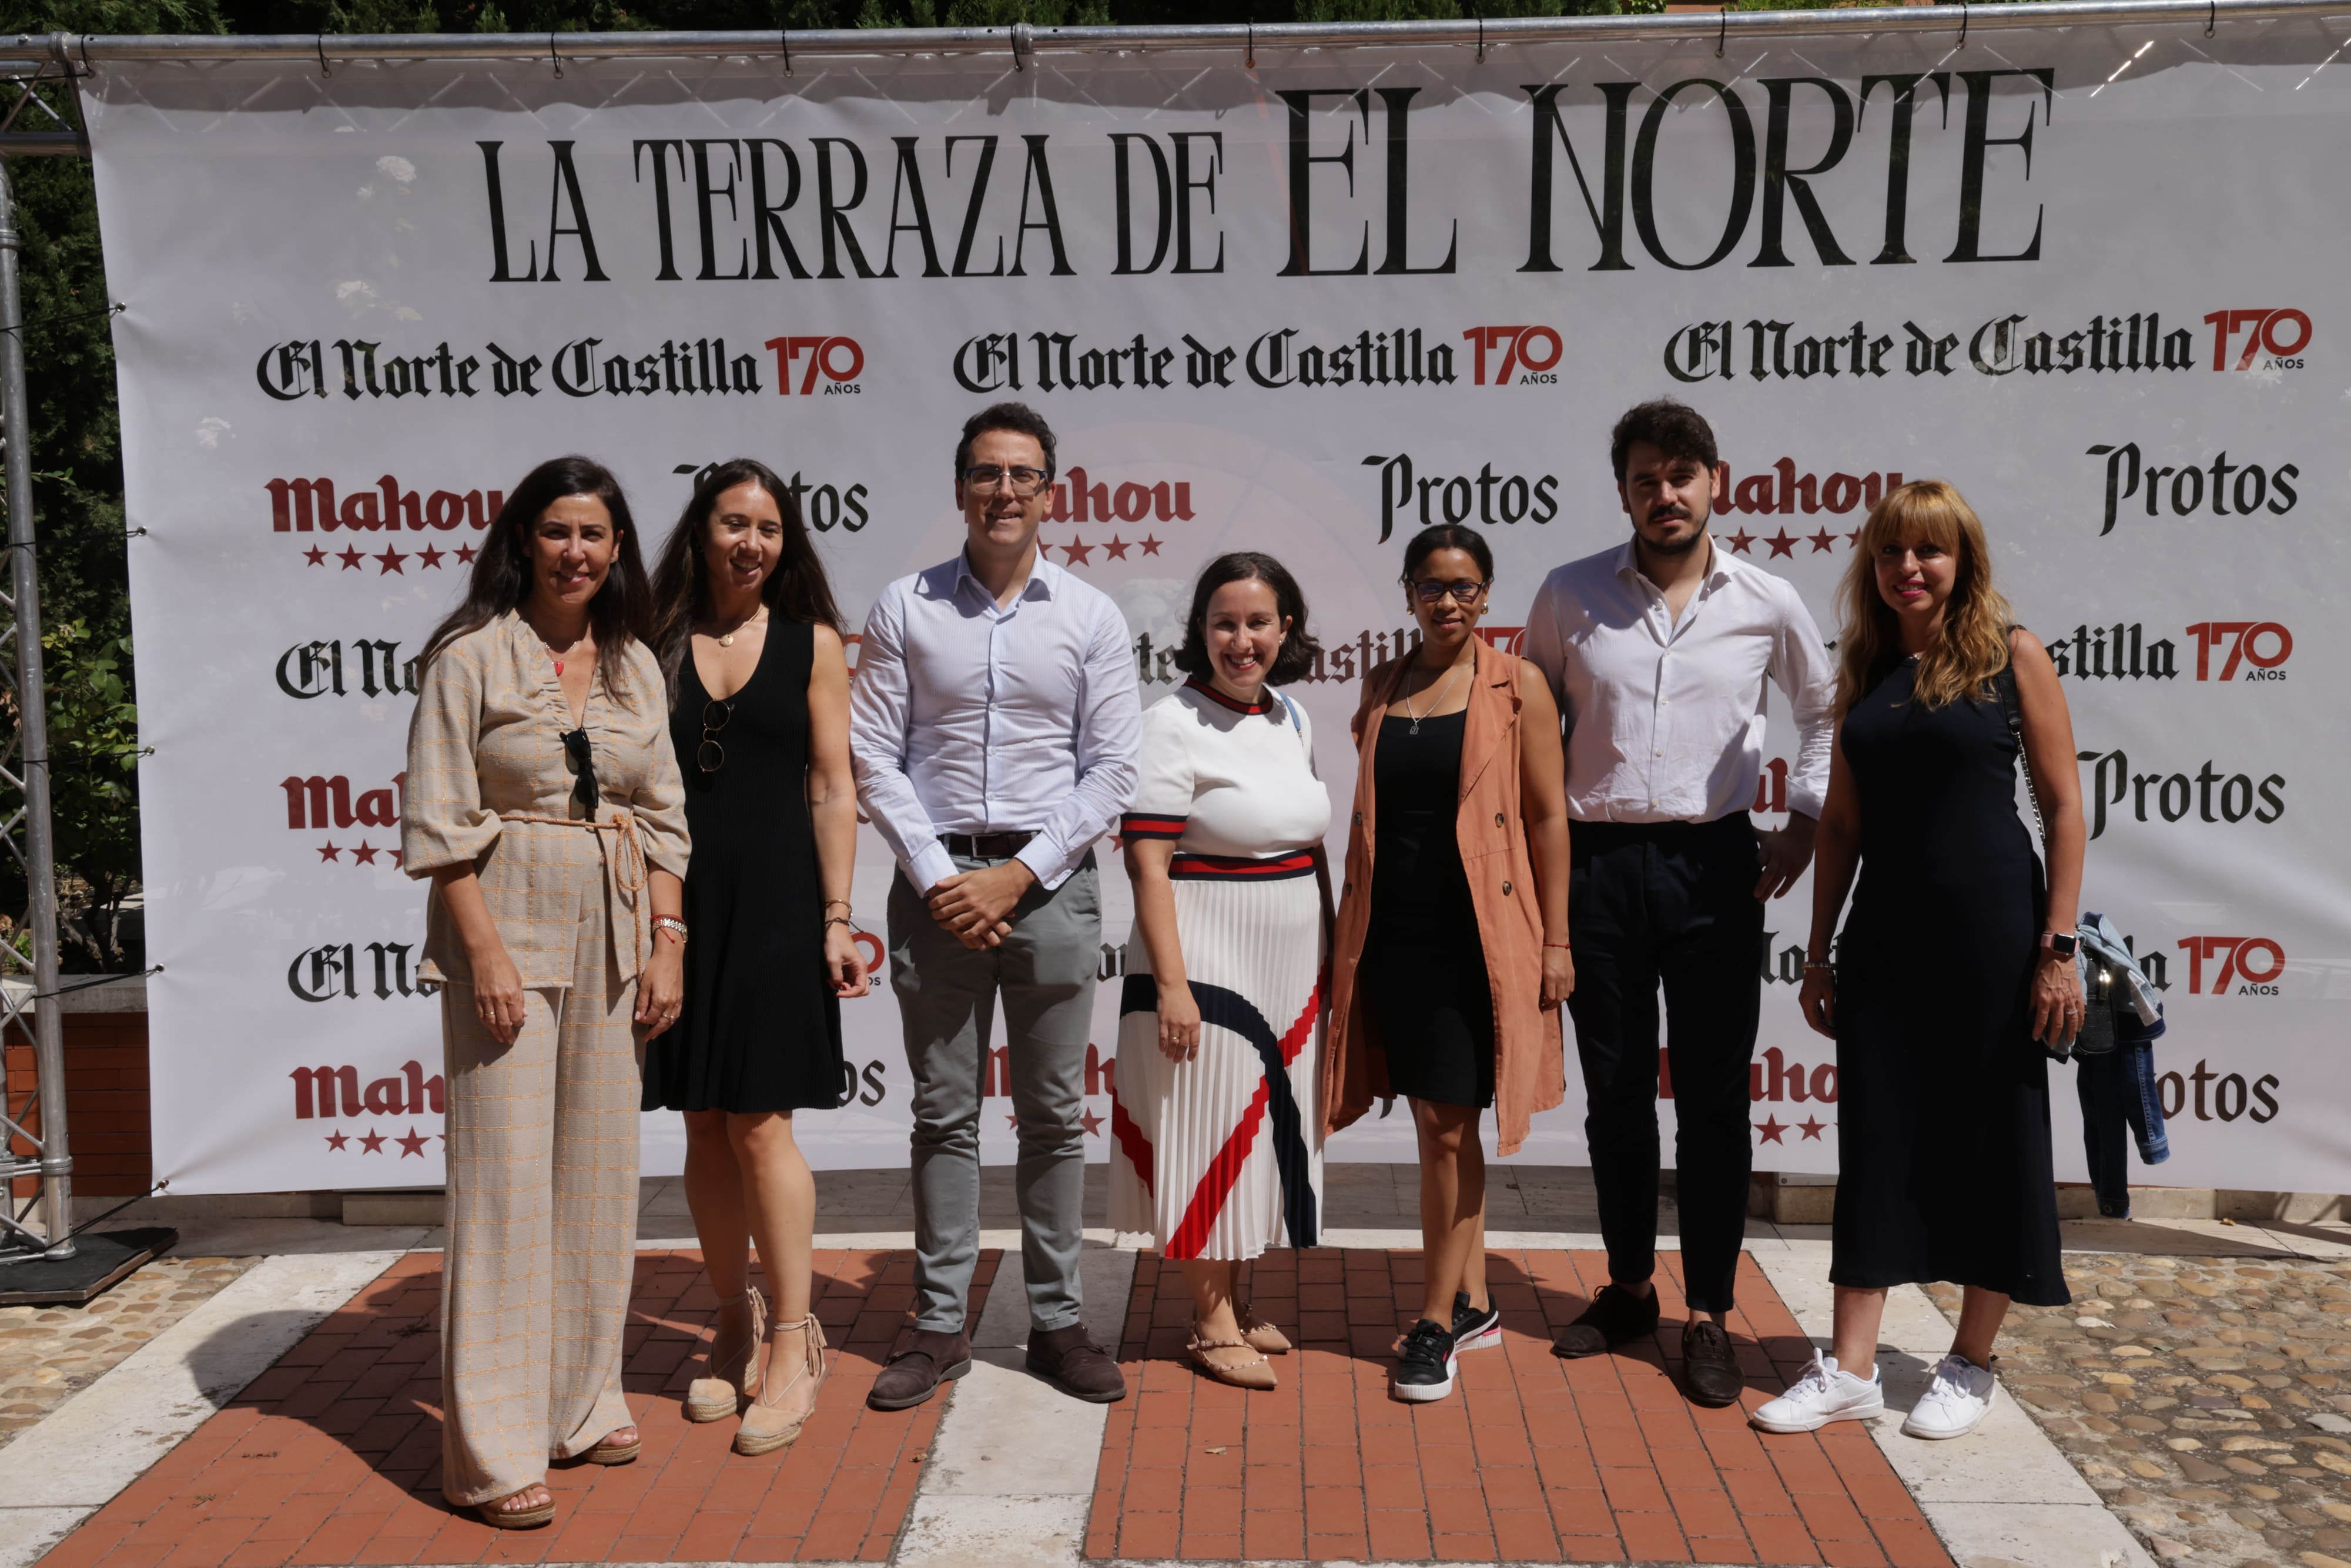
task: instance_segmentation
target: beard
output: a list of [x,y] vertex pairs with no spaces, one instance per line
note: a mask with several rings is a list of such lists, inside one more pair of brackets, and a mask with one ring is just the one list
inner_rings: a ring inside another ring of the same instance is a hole
[[[1671,542],[1660,542],[1636,530],[1642,547],[1650,552],[1666,557],[1677,557],[1687,554],[1698,548],[1707,538],[1707,530],[1701,526],[1693,529],[1686,538]],[[1664,519],[1670,522],[1689,520],[1686,514]],[[1651,522],[1661,520],[1652,516]]]

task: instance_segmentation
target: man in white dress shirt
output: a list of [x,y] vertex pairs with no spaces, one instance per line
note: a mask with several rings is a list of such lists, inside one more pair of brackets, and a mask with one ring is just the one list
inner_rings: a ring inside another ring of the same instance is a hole
[[1136,788],[1141,713],[1128,627],[1112,601],[1044,559],[1036,537],[1051,498],[1055,437],[1033,410],[1008,402],[982,411],[966,424],[955,455],[956,494],[968,533],[956,558],[886,587],[863,629],[852,695],[852,757],[861,804],[899,862],[889,900],[890,978],[900,1005],[913,1085],[912,1166],[916,1235],[916,1327],[877,1377],[868,1402],[882,1410],[916,1406],[970,1365],[965,1313],[978,1244],[979,1124],[993,1012],[1000,995],[1008,1028],[1008,1090],[1017,1122],[1025,1285],[1032,1322],[1027,1364],[1073,1396],[1098,1402],[1121,1398],[1125,1385],[1114,1361],[1092,1343],[1082,1322],[1078,1270],[1083,1220],[1082,1072],[1101,949],[1100,891],[1092,843],[1116,823]]
[[[1705,1406],[1734,1404],[1743,1384],[1727,1332],[1750,1176],[1750,1069],[1757,1033],[1764,901],[1784,894],[1806,868],[1829,773],[1834,672],[1814,623],[1790,583],[1718,548],[1706,528],[1713,500],[1728,485],[1710,427],[1688,407],[1661,400],[1633,408],[1614,428],[1611,455],[1631,539],[1550,573],[1531,609],[1523,649],[1549,679],[1566,727],[1566,791],[1573,829],[1570,927],[1577,984],[1570,1003],[1587,1097],[1586,1129],[1612,1281],[1558,1340],[1557,1354],[1580,1357],[1655,1332],[1659,1317],[1654,1286],[1660,1160],[1657,1118],[1659,988],[1665,996],[1685,1293],[1691,1315],[1681,1338],[1686,1393]],[[1764,760],[1767,679],[1785,695],[1798,735],[1785,829],[1759,834],[1749,819]]]

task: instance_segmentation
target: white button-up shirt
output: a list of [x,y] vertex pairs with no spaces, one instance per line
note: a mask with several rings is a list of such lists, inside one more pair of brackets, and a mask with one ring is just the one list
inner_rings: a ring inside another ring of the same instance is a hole
[[1057,888],[1126,807],[1136,786],[1141,719],[1135,661],[1124,619],[1110,598],[1045,560],[1040,552],[1025,586],[1007,609],[973,576],[964,556],[891,583],[876,600],[864,628],[852,694],[852,753],[860,802],[917,891],[925,893],[957,870],[937,835],[1029,831],[1037,835],[1018,855],[1045,885]]
[[1764,759],[1767,675],[1788,696],[1798,734],[1798,752],[1789,770],[1789,809],[1818,819],[1830,767],[1835,672],[1816,627],[1792,584],[1714,546],[1708,572],[1677,621],[1659,589],[1640,573],[1630,541],[1555,570],[1547,577],[1531,611],[1522,650],[1548,678],[1566,727],[1566,796],[1573,819],[1638,822],[1708,821],[1752,807]]

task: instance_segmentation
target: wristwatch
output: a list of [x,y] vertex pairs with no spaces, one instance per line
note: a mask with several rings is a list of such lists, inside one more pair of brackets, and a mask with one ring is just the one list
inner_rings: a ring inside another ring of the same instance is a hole
[[2051,931],[2043,933],[2040,941],[2040,946],[2062,958],[2072,960],[2077,954],[2078,939],[2076,936]]

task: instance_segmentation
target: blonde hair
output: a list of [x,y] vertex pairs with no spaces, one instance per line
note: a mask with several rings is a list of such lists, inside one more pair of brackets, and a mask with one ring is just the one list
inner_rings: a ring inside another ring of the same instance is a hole
[[1865,694],[1899,653],[1898,617],[1878,591],[1876,569],[1878,553],[1887,546],[1914,541],[1933,544],[1955,558],[1956,576],[1938,641],[1921,656],[1913,688],[1914,698],[1928,708],[1942,707],[1959,698],[1982,696],[1995,675],[2011,662],[2008,632],[2014,621],[2010,604],[1992,584],[1989,547],[1981,521],[1954,486],[1939,479],[1907,483],[1889,492],[1869,513],[1840,591],[1844,612],[1837,710],[1844,714]]

